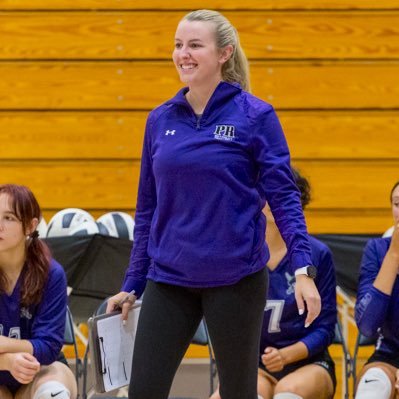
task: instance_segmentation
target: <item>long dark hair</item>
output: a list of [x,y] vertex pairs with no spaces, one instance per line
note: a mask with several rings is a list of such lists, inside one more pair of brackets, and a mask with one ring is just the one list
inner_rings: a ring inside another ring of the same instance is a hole
[[[50,251],[46,244],[38,238],[38,233],[34,230],[27,239],[26,259],[21,274],[21,304],[24,306],[35,305],[40,303],[44,286],[48,278],[50,262]],[[28,187],[14,184],[0,185],[0,194],[7,194],[9,198],[12,211],[21,222],[23,227],[24,234],[26,235],[28,229],[31,225],[32,220],[36,217],[40,223],[42,217],[40,207],[34,195]],[[0,269],[0,292],[5,292],[8,282],[7,277]]]

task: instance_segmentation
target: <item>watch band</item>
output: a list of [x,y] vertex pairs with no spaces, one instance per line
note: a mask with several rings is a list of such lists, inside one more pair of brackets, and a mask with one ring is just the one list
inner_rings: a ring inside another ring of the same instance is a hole
[[300,275],[305,275],[313,279],[316,278],[317,272],[317,270],[315,266],[309,265],[304,267],[303,267],[296,270],[295,272],[295,276]]

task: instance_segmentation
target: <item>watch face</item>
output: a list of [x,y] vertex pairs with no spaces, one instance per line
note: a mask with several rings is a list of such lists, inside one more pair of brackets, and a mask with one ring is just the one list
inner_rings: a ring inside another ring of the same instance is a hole
[[317,268],[314,266],[308,266],[307,269],[307,275],[312,278],[316,278],[317,274]]

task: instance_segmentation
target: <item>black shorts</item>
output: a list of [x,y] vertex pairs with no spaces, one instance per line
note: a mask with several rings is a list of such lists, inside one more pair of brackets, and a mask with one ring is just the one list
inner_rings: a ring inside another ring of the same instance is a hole
[[281,371],[277,372],[269,372],[261,361],[259,363],[259,368],[261,369],[273,377],[278,381],[282,379],[289,374],[306,365],[311,364],[315,364],[320,366],[324,368],[328,373],[332,381],[333,385],[333,392],[335,393],[337,382],[335,372],[335,364],[330,355],[327,349],[323,352],[308,358],[287,365]]
[[379,351],[375,351],[370,357],[365,364],[369,364],[375,362],[381,362],[389,364],[398,369],[399,369],[399,356],[391,354],[388,355],[387,353]]

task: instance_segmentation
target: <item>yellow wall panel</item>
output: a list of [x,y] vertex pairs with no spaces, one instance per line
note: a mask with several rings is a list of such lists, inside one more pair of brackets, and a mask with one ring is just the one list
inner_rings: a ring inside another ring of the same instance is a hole
[[296,0],[250,0],[246,1],[240,0],[187,0],[183,3],[178,0],[166,2],[162,0],[150,0],[146,1],[128,0],[57,0],[56,2],[51,0],[35,0],[34,2],[27,0],[0,0],[0,9],[90,9],[152,9],[156,10],[169,9],[184,9],[188,10],[204,8],[219,9],[225,10],[230,9],[295,9],[293,10],[303,9],[398,9],[398,0],[395,0]]
[[313,199],[308,209],[342,209],[347,208],[362,209],[386,209],[390,207],[389,193],[394,183],[399,180],[399,159],[389,161],[384,161],[376,162],[372,160],[358,161],[343,161],[337,160],[315,161],[296,161],[295,164],[310,181],[313,192]]
[[0,146],[0,159],[118,159],[140,159],[147,112],[1,112],[0,117],[0,142],[8,144]]
[[[147,111],[122,112],[89,112],[0,112],[0,141],[8,144],[0,146],[0,159],[136,159],[140,159]],[[399,131],[399,116],[397,112],[385,111],[381,112],[325,111],[279,111],[278,113],[294,160],[317,159],[399,159],[399,149],[396,136]]]
[[[140,161],[116,161],[2,161],[0,183],[13,182],[30,185],[40,198],[42,206],[46,208],[67,207],[67,203],[74,204],[79,207],[98,208],[102,209],[111,207],[126,208],[135,207]],[[313,200],[308,209],[337,209],[344,208],[381,210],[389,208],[389,192],[393,183],[399,179],[399,160],[376,163],[372,161],[296,161],[295,164],[311,182],[313,190]]]
[[125,161],[113,161],[105,162],[93,161],[89,162],[75,161],[58,161],[16,162],[2,161],[0,179],[0,184],[7,183],[14,183],[28,185],[36,195],[40,204],[45,209],[61,209],[71,207],[76,207],[86,209],[97,208],[104,209],[127,208],[135,206],[137,193],[139,170],[139,162]]
[[[0,108],[9,109],[149,109],[163,102],[173,95],[181,86],[176,72],[171,62],[113,62],[105,63],[83,62],[14,62],[0,63]],[[256,61],[251,64],[252,83],[254,94],[273,104],[276,108],[318,108],[322,109],[335,108],[399,108],[399,62],[342,63],[325,62],[316,64],[304,62],[266,62]]]
[[[185,13],[181,11],[147,12],[125,12],[86,12],[0,13],[0,59],[165,59],[170,60],[173,49],[175,28],[178,22]],[[225,12],[225,14],[238,29],[243,47],[249,58],[263,59],[309,59],[313,58],[342,59],[397,59],[399,55],[399,41],[398,12],[375,13],[371,12],[291,12],[287,13],[258,11],[246,12]]]

